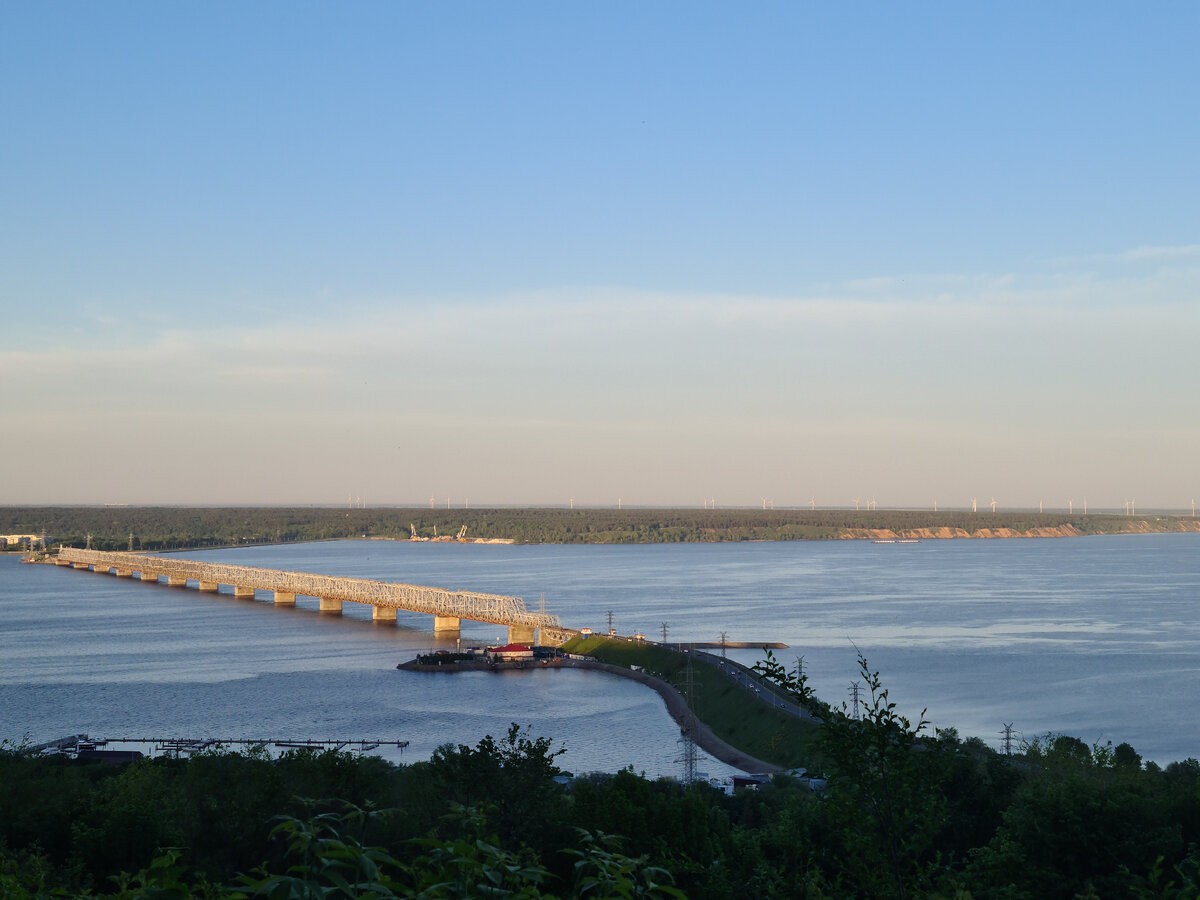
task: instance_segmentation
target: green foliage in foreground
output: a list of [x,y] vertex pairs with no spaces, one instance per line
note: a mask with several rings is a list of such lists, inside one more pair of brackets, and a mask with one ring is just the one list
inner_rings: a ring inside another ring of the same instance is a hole
[[648,780],[631,772],[558,781],[560,749],[513,726],[504,738],[438,748],[430,760],[396,768],[376,758],[301,751],[273,761],[261,755],[217,753],[182,760],[144,760],[121,766],[36,756],[20,749],[0,747],[0,897],[18,900],[115,897],[124,900],[248,900],[252,898],[570,898],[683,897],[740,900],[745,897],[1066,900],[1094,897],[1200,899],[1200,761],[1145,766],[1129,745],[1090,747],[1069,736],[1047,735],[1010,759],[946,731],[935,736],[898,714],[879,675],[859,659],[868,694],[858,714],[826,708],[817,739],[829,788],[817,794],[790,776],[729,796],[708,786]]

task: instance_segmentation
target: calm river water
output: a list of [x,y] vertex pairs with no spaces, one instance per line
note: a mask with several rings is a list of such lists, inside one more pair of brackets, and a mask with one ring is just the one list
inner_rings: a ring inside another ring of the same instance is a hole
[[[1190,704],[1200,695],[1200,534],[1026,540],[952,540],[905,544],[830,542],[610,546],[490,545],[352,541],[186,553],[189,558],[519,595],[534,609],[540,599],[569,626],[604,629],[610,611],[617,631],[660,638],[664,621],[669,641],[784,641],[792,648],[775,654],[789,666],[801,655],[814,687],[824,699],[841,703],[857,676],[855,646],[864,652],[903,711],[984,739],[996,747],[1004,722],[1026,737],[1061,731],[1090,742],[1129,742],[1147,758],[1163,762],[1200,756],[1200,726]],[[367,608],[347,603],[343,618],[318,615],[315,601],[299,598],[295,609],[273,607],[266,592],[256,602],[46,566],[24,566],[13,556],[0,558],[0,738],[38,742],[81,731],[95,737],[242,737],[409,740],[406,751],[380,751],[395,761],[426,758],[439,743],[474,743],[487,732],[500,737],[514,721],[567,746],[561,765],[575,771],[633,769],[653,775],[679,773],[679,733],[656,694],[625,679],[584,671],[433,675],[398,672],[394,665],[436,645],[429,616],[401,613],[398,626],[373,625]],[[464,622],[463,643],[491,643],[504,632],[494,626]],[[743,649],[729,654],[750,665],[763,654]],[[731,771],[711,759],[700,766],[714,776]]]

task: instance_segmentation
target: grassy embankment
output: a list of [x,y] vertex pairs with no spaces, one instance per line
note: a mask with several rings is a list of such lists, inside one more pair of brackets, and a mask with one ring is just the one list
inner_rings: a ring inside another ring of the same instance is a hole
[[803,766],[813,770],[818,769],[819,752],[816,743],[818,726],[772,706],[766,696],[751,694],[713,666],[687,654],[652,644],[620,640],[594,635],[572,639],[562,648],[570,652],[589,656],[608,664],[624,667],[638,666],[683,691],[688,678],[687,669],[691,660],[692,708],[695,715],[725,742],[756,758],[785,767]]

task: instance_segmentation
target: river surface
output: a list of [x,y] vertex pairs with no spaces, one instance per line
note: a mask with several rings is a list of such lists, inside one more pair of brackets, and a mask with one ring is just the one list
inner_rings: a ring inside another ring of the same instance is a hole
[[[569,627],[608,628],[661,640],[663,622],[672,641],[783,641],[791,647],[775,653],[789,667],[801,656],[816,693],[835,704],[847,699],[861,649],[902,711],[983,739],[996,747],[1005,722],[1026,739],[1052,732],[1076,735],[1088,743],[1129,742],[1146,758],[1164,763],[1200,755],[1200,719],[1191,712],[1200,692],[1200,533],[1052,539],[950,540],[905,544],[819,542],[602,546],[506,545],[349,541],[183,553],[188,558],[523,596],[531,609],[541,601]],[[99,737],[189,737],[408,740],[408,749],[378,751],[396,762],[425,758],[443,742],[473,744],[486,734],[501,736],[514,721],[568,748],[559,764],[576,772],[632,768],[652,776],[681,773],[679,732],[656,693],[625,679],[583,670],[434,674],[399,672],[394,665],[430,648],[453,648],[456,641],[434,639],[431,616],[400,612],[397,626],[372,624],[369,607],[346,603],[343,617],[318,614],[315,600],[298,596],[296,608],[276,608],[265,591],[252,601],[48,566],[27,566],[8,556],[0,558],[0,740],[41,742],[76,732]],[[463,621],[462,644],[492,644],[504,629]],[[733,770],[703,755],[698,768],[718,777]],[[752,665],[762,650],[729,650],[730,656]]]

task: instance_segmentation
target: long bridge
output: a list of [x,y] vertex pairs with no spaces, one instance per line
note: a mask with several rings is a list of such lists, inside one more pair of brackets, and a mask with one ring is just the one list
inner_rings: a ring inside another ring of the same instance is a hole
[[344,602],[371,605],[374,622],[395,623],[398,609],[433,615],[435,635],[453,637],[459,634],[462,619],[508,626],[508,642],[557,646],[577,632],[562,626],[556,615],[527,610],[522,598],[373,580],[195,561],[169,557],[62,547],[55,558],[56,565],[131,578],[135,573],[142,582],[158,584],[163,577],[169,586],[186,586],[192,580],[201,592],[217,592],[222,584],[232,587],[233,597],[253,599],[257,590],[272,591],[275,605],[294,605],[296,595],[318,598],[320,613],[341,614]]

